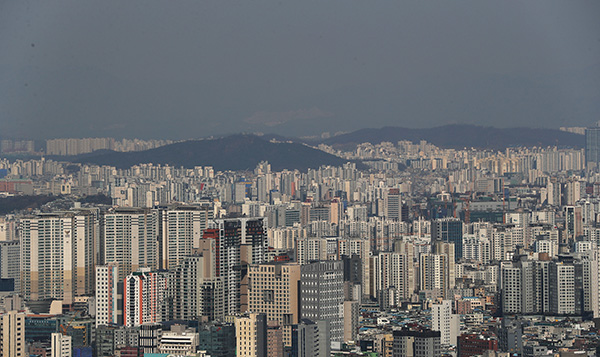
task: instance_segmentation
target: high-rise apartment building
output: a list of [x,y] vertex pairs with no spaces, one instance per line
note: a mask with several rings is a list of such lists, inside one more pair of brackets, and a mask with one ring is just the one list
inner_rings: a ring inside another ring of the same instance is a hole
[[556,262],[552,261],[549,266],[549,285],[550,307],[550,312],[554,314],[576,314],[577,311],[576,306],[575,271],[575,265],[560,261]]
[[166,314],[165,307],[165,299],[167,292],[167,277],[165,273],[151,272],[148,269],[143,271],[130,273],[125,279],[124,288],[124,324],[129,327],[161,322],[163,321]]
[[403,241],[395,241],[393,245],[394,252],[392,256],[392,278],[391,282],[398,292],[398,298],[404,301],[409,300],[415,291],[416,285],[417,273],[414,260],[414,245],[411,243]]
[[158,267],[157,230],[157,213],[148,209],[120,208],[104,215],[102,254],[103,260],[103,264],[113,263],[118,263],[119,267],[119,280],[124,280],[125,277],[141,268],[155,269]]
[[380,294],[385,294],[389,289],[393,289],[395,298],[394,301],[390,301],[391,306],[398,306],[403,301],[409,300],[414,292],[415,286],[415,280],[414,263],[412,257],[413,255],[412,251],[404,250],[404,253],[394,252],[388,252],[380,253],[371,257],[371,269],[372,275],[371,279],[372,287],[372,295],[378,298]]
[[337,240],[337,253],[336,260],[341,260],[343,256],[350,256],[355,255],[359,256],[362,262],[362,283],[363,295],[368,295],[370,292],[370,255],[371,257],[370,248],[370,244],[368,239],[358,238],[344,238]]
[[99,231],[96,217],[92,212],[84,211],[73,211],[64,213],[44,214],[33,217],[25,218],[20,221],[21,239],[21,290],[25,298],[29,300],[55,299],[62,300],[64,304],[71,304],[75,296],[91,294],[94,288],[95,245]]
[[0,241],[12,241],[17,240],[16,231],[17,221],[12,217],[0,217]]
[[447,256],[446,263],[446,267],[445,271],[448,284],[448,288],[454,288],[456,281],[456,274],[455,251],[455,245],[452,243],[440,241],[432,241],[432,250],[434,254],[443,255]]
[[432,331],[440,331],[440,343],[443,345],[457,345],[457,338],[460,333],[460,324],[459,315],[453,314],[452,311],[452,300],[444,300],[439,304],[432,304]]
[[[224,303],[224,315],[233,315],[240,312],[241,306],[241,265],[264,263],[267,249],[267,237],[265,231],[264,220],[260,218],[241,218],[237,219],[222,219],[214,220],[213,227],[205,230],[203,238],[214,241],[216,276],[222,280]],[[204,245],[205,241],[199,244]]]
[[181,258],[191,255],[194,248],[198,248],[199,243],[204,231],[213,217],[213,212],[212,208],[208,206],[178,206],[159,208],[156,210],[158,217],[158,227],[160,238],[159,246],[160,254],[160,269],[171,269],[177,266]]
[[0,343],[2,350],[2,357],[22,357],[26,356],[25,329],[25,318],[26,314],[22,312],[18,312],[13,310],[14,311],[9,311],[0,315]]
[[214,261],[210,256],[209,252],[186,257],[180,260],[179,264],[172,273],[172,277],[169,281],[170,298],[172,305],[173,314],[172,318],[183,320],[195,320],[199,318],[206,321],[222,320],[225,316],[224,311],[225,311],[222,281],[220,277],[216,277],[216,273],[214,265]]
[[557,260],[549,261],[541,261],[529,260],[524,256],[515,257],[513,262],[502,262],[500,270],[500,285],[502,297],[502,308],[504,314],[540,314],[563,315],[582,315],[585,311],[593,312],[597,305],[597,284],[592,284],[593,279],[597,279],[597,262],[593,257],[576,260],[571,256],[559,255]]
[[549,276],[549,267],[552,262],[527,260],[524,256],[515,257],[514,262],[502,262],[500,269],[500,285],[502,296],[502,308],[504,314],[519,314],[550,313]]
[[501,268],[501,277],[502,299],[502,305],[503,313],[506,314],[520,313],[522,309],[521,298],[522,287],[521,286],[521,271],[519,267],[511,265],[503,265]]
[[440,297],[445,297],[449,288],[448,276],[447,272],[448,266],[448,256],[441,254],[421,254],[419,267],[420,273],[420,290],[433,290],[438,289]]
[[96,266],[96,327],[103,325],[117,324],[119,312],[122,313],[119,308],[118,299],[118,263],[110,263],[105,266]]
[[351,341],[355,341],[358,332],[359,326],[359,320],[360,306],[358,301],[343,301],[344,308],[343,312],[344,316],[343,318],[344,334],[344,342]]
[[300,297],[301,315],[303,319],[309,319],[313,321],[325,320],[329,321],[330,327],[330,337],[331,341],[344,342],[343,310],[344,306],[343,271],[343,261],[320,261],[301,266],[301,282]]

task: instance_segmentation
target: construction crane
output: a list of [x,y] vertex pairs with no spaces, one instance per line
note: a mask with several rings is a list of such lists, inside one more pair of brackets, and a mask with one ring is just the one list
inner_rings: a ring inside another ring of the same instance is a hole
[[77,311],[69,320],[66,325],[66,326],[61,323],[60,326],[60,327],[62,334],[66,336],[67,334],[67,330],[71,325],[74,320],[75,319],[79,316],[81,312],[79,311]]
[[465,224],[469,224],[470,222],[470,201],[471,201],[469,197],[465,198],[464,197],[460,199],[466,204],[466,208],[463,210],[465,211],[464,218],[464,222]]

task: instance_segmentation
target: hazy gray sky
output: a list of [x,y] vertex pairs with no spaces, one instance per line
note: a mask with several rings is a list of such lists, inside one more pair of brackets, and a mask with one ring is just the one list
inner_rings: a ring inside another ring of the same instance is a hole
[[600,119],[600,1],[529,0],[525,1],[443,0],[407,1],[322,0],[282,1],[155,0],[49,1],[0,0],[0,135],[36,138],[59,137],[91,137],[190,138],[245,131],[270,132],[297,136],[384,126],[428,127],[450,123],[470,123],[500,127],[521,126],[546,127],[591,125]]

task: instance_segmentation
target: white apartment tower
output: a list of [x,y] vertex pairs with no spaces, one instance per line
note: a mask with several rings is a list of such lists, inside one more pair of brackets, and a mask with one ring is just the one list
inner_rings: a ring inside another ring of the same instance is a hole
[[118,303],[117,288],[119,280],[118,279],[118,263],[109,263],[107,266],[96,266],[96,326],[114,324],[118,323]]
[[143,270],[145,271],[131,273],[126,277],[124,287],[124,324],[128,327],[139,326],[143,324],[149,324],[162,322],[165,315],[165,311],[164,307],[167,288],[167,278],[164,274]]
[[150,210],[142,209],[118,208],[114,212],[104,215],[104,229],[102,250],[104,264],[113,263],[118,263],[119,267],[119,280],[123,280],[126,276],[142,268],[156,269],[158,267],[157,240],[157,213]]
[[34,217],[25,218],[20,221],[21,239],[21,290],[25,298],[29,300],[55,299],[62,300],[66,304],[72,303],[75,296],[91,294],[94,288],[95,245],[99,231],[96,217],[91,211],[75,211],[66,213],[44,214]]
[[441,339],[440,343],[443,345],[457,345],[457,338],[460,333],[460,323],[459,316],[452,313],[452,300],[444,300],[439,304],[434,304],[432,307],[432,331],[439,331],[441,335]]
[[420,271],[420,290],[431,290],[438,289],[444,297],[445,296],[449,287],[448,280],[448,259],[447,255],[437,254],[421,254],[419,267]]
[[177,266],[181,258],[192,255],[193,249],[197,248],[204,231],[207,227],[209,222],[213,217],[213,210],[207,206],[176,206],[165,209],[157,209],[160,231],[160,267],[163,269],[171,269]]
[[549,279],[550,311],[554,314],[576,314],[575,293],[575,268],[573,264],[567,264],[563,262],[551,262],[549,268]]

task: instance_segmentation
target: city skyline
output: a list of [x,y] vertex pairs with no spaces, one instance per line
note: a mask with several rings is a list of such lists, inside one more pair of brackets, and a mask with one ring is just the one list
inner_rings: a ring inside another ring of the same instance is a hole
[[299,355],[330,357],[342,353],[376,357],[465,356],[514,352],[526,356],[568,349],[568,353],[593,352],[600,344],[593,319],[600,317],[600,290],[597,283],[600,270],[600,176],[595,128],[578,137],[585,148],[549,147],[515,147],[499,150],[441,148],[424,141],[362,143],[343,151],[324,146],[320,149],[333,152],[344,164],[300,169],[280,169],[264,160],[246,171],[208,165],[186,167],[147,163],[124,167],[59,161],[52,158],[0,160],[0,202],[8,207],[0,218],[0,300],[1,333],[9,333],[11,322],[25,324],[24,333],[0,341],[2,348],[42,355],[39,351],[51,347],[57,357],[93,352],[102,357],[164,353],[173,356],[250,356],[285,357]]
[[0,1],[0,349],[0,357],[413,357],[600,356],[600,23],[600,1],[531,0],[524,2],[453,0],[367,2],[360,0],[297,1],[103,0]]

